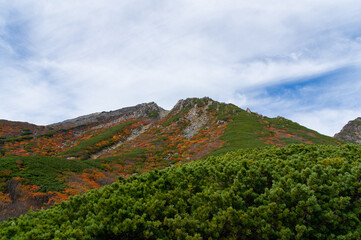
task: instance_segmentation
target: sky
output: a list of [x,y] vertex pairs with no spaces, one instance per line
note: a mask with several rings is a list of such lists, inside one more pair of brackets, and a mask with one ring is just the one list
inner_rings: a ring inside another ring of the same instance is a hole
[[90,113],[113,110],[146,102],[154,102],[166,109],[171,109],[179,99],[208,96],[215,100],[234,104],[244,109],[249,108],[254,112],[270,117],[282,116],[321,133],[331,136],[340,131],[347,122],[361,116],[361,1],[357,0],[257,0],[253,1],[237,0],[174,0],[170,1],[152,0],[101,0],[73,1],[67,0],[0,0],[0,119],[29,122],[41,125],[50,124]]

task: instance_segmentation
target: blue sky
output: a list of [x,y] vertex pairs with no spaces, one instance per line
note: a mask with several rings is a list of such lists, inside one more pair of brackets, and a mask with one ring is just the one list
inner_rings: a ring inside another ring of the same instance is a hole
[[332,136],[342,128],[348,121],[361,116],[361,17],[361,2],[356,0],[272,1],[261,0],[251,1],[179,0],[169,1],[153,0],[117,1],[113,0],[95,1],[46,0],[12,1],[0,0],[0,119],[24,121],[40,124],[48,124],[94,112],[112,110],[145,102],[154,101],[168,110],[181,98],[208,96],[219,101],[232,103],[270,117],[283,116],[322,133]]

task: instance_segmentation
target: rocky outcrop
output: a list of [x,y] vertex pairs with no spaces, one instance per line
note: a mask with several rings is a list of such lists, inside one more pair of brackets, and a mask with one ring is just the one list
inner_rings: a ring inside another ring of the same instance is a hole
[[190,139],[199,132],[209,120],[209,117],[206,110],[207,110],[208,106],[213,102],[209,101],[207,105],[200,107],[196,105],[190,109],[188,113],[184,116],[185,119],[189,121],[190,125],[183,130],[183,136],[187,138],[188,140]]
[[187,108],[196,106],[197,107],[201,106],[208,105],[212,104],[214,102],[211,98],[207,97],[202,97],[204,98],[192,98],[182,99],[177,102],[177,104],[173,107],[172,111],[179,111],[179,112]]
[[335,134],[335,136],[334,137],[341,140],[352,143],[361,144],[361,117],[359,117],[352,121],[349,121],[343,128],[339,133]]
[[187,122],[188,126],[181,132],[183,132],[182,136],[189,140],[194,136],[202,129],[203,129],[210,119],[209,118],[210,116],[207,110],[209,106],[215,102],[211,98],[207,97],[202,98],[193,98],[183,99],[179,100],[172,110],[171,112],[174,114],[179,114],[180,117],[179,120]]

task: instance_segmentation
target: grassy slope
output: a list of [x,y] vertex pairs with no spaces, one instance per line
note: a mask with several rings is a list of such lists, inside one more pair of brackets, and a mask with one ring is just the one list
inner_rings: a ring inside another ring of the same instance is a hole
[[233,105],[221,105],[221,112],[228,111],[230,115],[228,118],[226,113],[220,114],[219,119],[221,120],[230,118],[232,121],[228,123],[227,128],[223,135],[221,139],[227,143],[219,149],[218,149],[211,153],[211,155],[217,155],[244,148],[262,147],[267,145],[257,138],[265,134],[256,134],[253,132],[264,131],[263,127],[258,121],[259,117],[256,115],[247,113],[247,112]]
[[[275,135],[274,133],[266,128],[266,126],[272,126],[278,129],[283,129],[292,134],[296,134],[306,140],[312,141],[315,144],[327,144],[336,145],[343,141],[341,141],[321,134],[284,118],[273,118],[263,117],[260,115],[253,113],[249,113],[231,104],[221,104],[218,110],[220,112],[219,119],[222,120],[227,120],[231,119],[221,139],[226,142],[224,146],[212,152],[210,155],[217,155],[224,154],[230,151],[234,151],[240,149],[270,146],[259,139],[262,137]],[[289,138],[280,138],[286,144],[294,144],[303,143],[300,140]],[[266,121],[270,123],[267,124],[263,123]],[[210,110],[215,109],[215,105]]]
[[[339,142],[346,143],[344,142],[339,140],[328,136],[323,135],[313,130],[307,128],[297,123],[287,119],[283,118],[267,118],[267,120],[277,128],[283,128],[287,129],[290,133],[295,133],[304,138],[311,141],[316,144],[328,144],[335,145],[341,143]],[[315,135],[313,136],[305,133],[305,132],[310,133]]]
[[[64,185],[63,182],[57,179],[66,172],[81,173],[84,169],[97,168],[101,168],[100,162],[94,160],[78,161],[55,157],[27,156],[28,157],[18,156],[12,157],[4,157],[0,158],[0,171],[9,170],[12,172],[0,178],[1,182],[4,183],[14,177],[20,177],[26,179],[32,185],[36,185],[40,187],[39,191],[43,192],[54,191],[60,191],[64,189]],[[5,190],[0,188],[0,191]]]
[[[107,128],[102,131],[94,136],[88,139],[81,142],[80,143],[69,150],[65,152],[61,153],[61,156],[73,156],[80,157],[84,159],[88,158],[90,154],[94,153],[102,149],[95,148],[93,152],[89,152],[89,148],[93,147],[97,144],[103,141],[109,140],[110,139],[116,134],[120,132],[130,125],[134,123],[136,121],[130,121],[111,127]],[[115,144],[112,141],[111,144]]]

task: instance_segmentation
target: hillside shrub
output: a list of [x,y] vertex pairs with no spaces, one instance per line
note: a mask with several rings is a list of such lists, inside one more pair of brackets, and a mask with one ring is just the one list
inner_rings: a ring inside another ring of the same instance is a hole
[[159,171],[157,170],[129,178],[101,189],[89,191],[83,195],[74,197],[69,201],[56,205],[49,210],[30,212],[24,216],[0,223],[0,239],[180,239],[361,239],[361,146],[348,145],[339,146],[291,145],[283,148],[274,147],[244,150],[193,162]]

